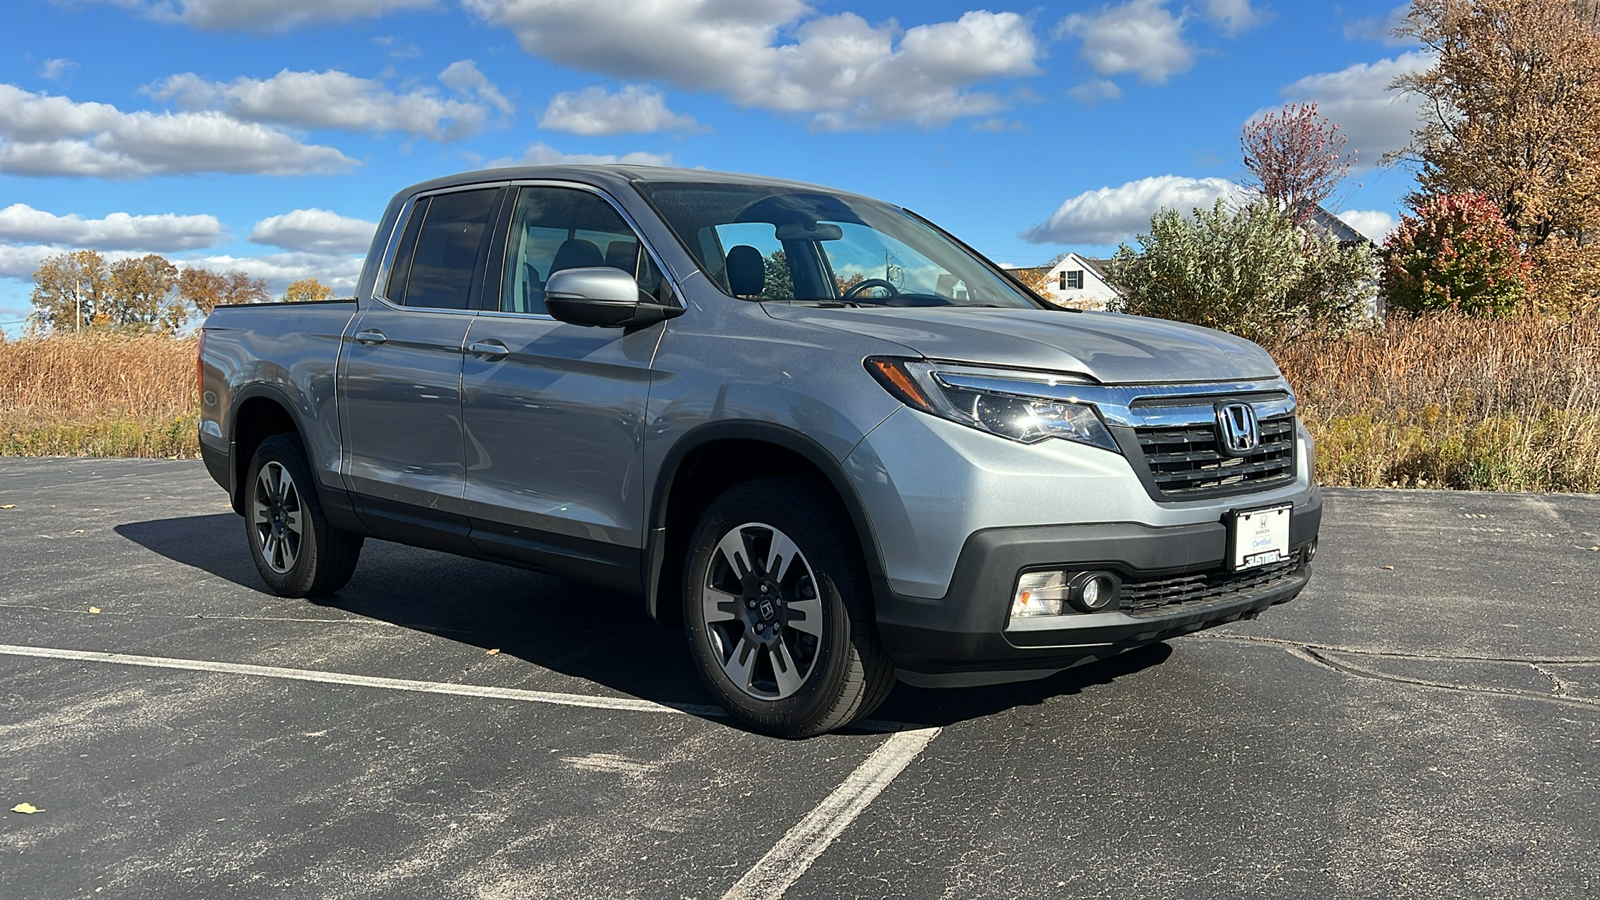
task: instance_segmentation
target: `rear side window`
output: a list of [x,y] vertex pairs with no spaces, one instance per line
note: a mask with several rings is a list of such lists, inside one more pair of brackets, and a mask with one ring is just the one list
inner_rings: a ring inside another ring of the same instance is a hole
[[447,193],[419,200],[414,206],[394,262],[386,296],[392,302],[411,307],[468,309],[473,275],[480,257],[498,189],[487,188]]

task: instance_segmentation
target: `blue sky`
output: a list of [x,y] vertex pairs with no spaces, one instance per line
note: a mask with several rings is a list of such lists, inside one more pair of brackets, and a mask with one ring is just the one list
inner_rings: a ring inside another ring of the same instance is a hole
[[1426,66],[1426,57],[1388,34],[1404,9],[1392,0],[1321,4],[1255,0],[1072,2],[1020,5],[922,0],[10,0],[0,35],[0,328],[15,334],[27,312],[31,273],[43,256],[83,246],[117,256],[154,251],[182,264],[249,271],[281,291],[290,279],[312,275],[348,291],[375,221],[391,193],[418,180],[491,165],[613,159],[785,176],[867,193],[928,215],[1000,263],[1032,266],[1071,248],[1100,256],[1137,233],[1157,207],[1206,205],[1242,173],[1239,128],[1252,116],[1291,101],[1314,101],[1347,132],[1361,162],[1331,204],[1376,239],[1392,226],[1414,178],[1408,169],[1377,164],[1406,141],[1415,117],[1413,100],[1384,90],[1394,76]]

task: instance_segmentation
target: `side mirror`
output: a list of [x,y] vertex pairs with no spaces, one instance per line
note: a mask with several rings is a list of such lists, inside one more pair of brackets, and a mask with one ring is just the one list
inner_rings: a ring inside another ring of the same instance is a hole
[[614,267],[587,267],[562,270],[550,276],[545,286],[545,309],[557,320],[571,324],[600,327],[638,327],[652,324],[683,314],[683,308],[640,301],[640,291],[634,277],[628,273]]

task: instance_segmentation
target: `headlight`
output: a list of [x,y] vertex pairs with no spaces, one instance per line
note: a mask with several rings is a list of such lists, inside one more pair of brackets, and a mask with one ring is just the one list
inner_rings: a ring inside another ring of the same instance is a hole
[[[1035,443],[1053,437],[1120,453],[1117,443],[1091,404],[1028,395],[1030,387],[1048,383],[1042,377],[1023,373],[999,374],[985,370],[979,378],[968,377],[957,367],[886,358],[868,358],[865,367],[891,394],[913,408],[1022,443]],[[1058,384],[1067,379],[1056,378],[1053,383]]]

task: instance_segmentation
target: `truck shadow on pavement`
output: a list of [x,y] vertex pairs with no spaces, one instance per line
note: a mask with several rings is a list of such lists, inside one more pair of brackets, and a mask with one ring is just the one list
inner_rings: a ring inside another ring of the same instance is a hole
[[[518,658],[538,667],[653,702],[676,705],[705,705],[713,702],[691,666],[682,632],[660,627],[643,614],[638,600],[625,594],[526,570],[368,539],[351,583],[332,596],[310,600],[276,599],[288,619],[302,603],[332,609]],[[918,689],[901,683],[873,718],[919,725],[947,725],[1070,696],[1162,663],[1172,652],[1166,645],[1153,645],[1034,682],[961,689]],[[126,523],[114,527],[115,533],[166,559],[207,572],[251,592],[242,596],[257,616],[264,587],[247,550],[240,517],[227,513]],[[522,686],[561,691],[535,676]]]

